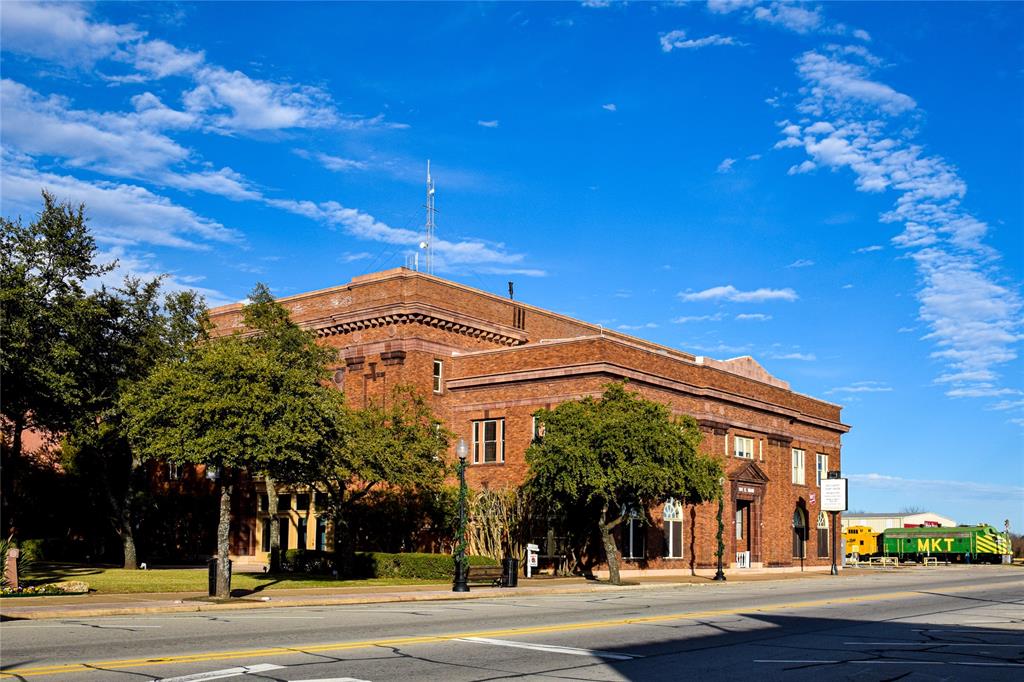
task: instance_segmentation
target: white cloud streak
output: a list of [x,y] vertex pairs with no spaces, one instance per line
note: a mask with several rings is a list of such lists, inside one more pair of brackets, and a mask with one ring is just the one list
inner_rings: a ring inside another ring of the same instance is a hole
[[681,299],[688,302],[711,301],[750,302],[781,301],[791,302],[797,300],[798,296],[792,288],[777,289],[761,288],[749,291],[742,291],[731,285],[725,285],[710,288],[697,292],[682,292],[678,294]]
[[[776,148],[802,148],[816,166],[851,170],[857,191],[876,193],[891,191],[897,195],[893,209],[880,216],[883,223],[901,223],[904,229],[890,240],[894,246],[907,251],[919,274],[919,319],[928,325],[929,333],[923,337],[936,345],[931,357],[946,367],[936,381],[950,397],[983,398],[1010,395],[1013,390],[999,386],[998,367],[1016,359],[1021,333],[1022,300],[1017,289],[998,268],[999,253],[983,242],[989,227],[961,206],[968,187],[951,164],[914,143],[905,117],[917,109],[913,98],[871,78],[870,64],[878,63],[861,49],[845,56],[866,62],[858,64],[814,51],[804,53],[796,61],[798,73],[805,83],[805,97],[796,110],[811,123],[780,122],[782,137]],[[881,249],[874,244],[855,251],[863,254]]]
[[662,51],[667,53],[677,49],[692,50],[712,46],[745,46],[745,44],[733,37],[716,34],[694,39],[687,39],[685,30],[672,30],[659,38]]
[[994,498],[1010,500],[1024,498],[1024,487],[1011,485],[958,480],[957,481],[926,479],[912,479],[875,473],[859,474],[854,473],[847,476],[851,483],[857,486],[902,493],[908,490],[925,491],[929,494],[955,499],[990,500]]

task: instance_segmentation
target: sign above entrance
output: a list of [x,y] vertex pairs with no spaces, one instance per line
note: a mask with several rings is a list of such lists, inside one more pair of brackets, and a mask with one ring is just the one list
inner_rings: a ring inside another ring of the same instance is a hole
[[844,478],[829,478],[821,481],[821,509],[825,511],[837,512],[847,511],[848,495],[848,480]]
[[739,484],[737,487],[739,493],[751,494],[755,494],[755,488],[750,486]]

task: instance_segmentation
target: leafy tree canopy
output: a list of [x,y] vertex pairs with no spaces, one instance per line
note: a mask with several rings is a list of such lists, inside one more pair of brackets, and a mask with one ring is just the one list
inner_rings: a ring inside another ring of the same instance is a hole
[[566,402],[551,410],[542,410],[535,414],[545,427],[544,437],[530,446],[525,455],[531,471],[526,486],[537,499],[547,501],[551,507],[567,516],[587,515],[593,528],[601,534],[613,582],[618,582],[618,560],[611,533],[630,509],[645,510],[670,497],[699,501],[716,496],[721,468],[718,461],[698,453],[701,435],[695,420],[690,417],[674,417],[666,405],[641,398],[638,394],[627,391],[622,383],[608,385],[601,398]]

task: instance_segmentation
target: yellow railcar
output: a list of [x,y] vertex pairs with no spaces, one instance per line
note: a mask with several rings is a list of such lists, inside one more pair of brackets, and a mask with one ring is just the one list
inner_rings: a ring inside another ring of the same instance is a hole
[[860,557],[872,556],[878,553],[878,539],[880,534],[865,526],[849,526],[844,533],[845,551],[847,556],[856,554]]

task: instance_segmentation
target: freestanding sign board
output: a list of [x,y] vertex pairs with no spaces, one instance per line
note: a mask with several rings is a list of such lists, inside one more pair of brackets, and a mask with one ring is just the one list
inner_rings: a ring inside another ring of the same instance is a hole
[[830,478],[821,480],[821,510],[831,512],[842,512],[847,510],[847,504],[848,500],[847,491],[847,479],[843,478]]

